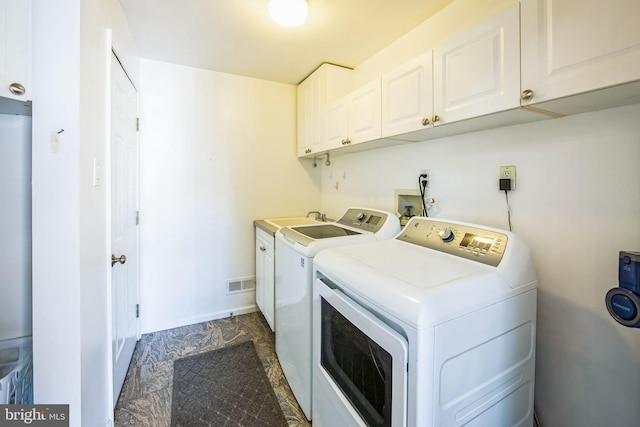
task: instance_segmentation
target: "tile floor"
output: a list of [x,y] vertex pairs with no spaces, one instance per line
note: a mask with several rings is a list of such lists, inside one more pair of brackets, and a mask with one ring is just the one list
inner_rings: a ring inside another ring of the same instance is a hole
[[173,361],[179,358],[207,351],[248,340],[252,340],[274,390],[289,426],[306,427],[311,425],[306,419],[295,399],[283,374],[275,353],[274,336],[260,312],[247,314],[143,335],[136,347],[115,411],[115,427],[135,426],[140,427],[169,427],[171,420],[171,402],[173,378]]

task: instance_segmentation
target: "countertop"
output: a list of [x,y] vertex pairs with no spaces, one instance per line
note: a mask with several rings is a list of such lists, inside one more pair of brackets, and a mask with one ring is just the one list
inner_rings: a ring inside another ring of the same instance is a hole
[[278,229],[279,228],[268,223],[264,220],[254,220],[254,226],[261,229],[274,236]]

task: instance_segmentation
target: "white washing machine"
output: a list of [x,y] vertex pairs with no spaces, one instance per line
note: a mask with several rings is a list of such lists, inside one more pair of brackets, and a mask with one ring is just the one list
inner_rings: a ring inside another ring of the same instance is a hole
[[336,222],[280,228],[276,234],[275,300],[276,352],[286,378],[306,417],[311,420],[312,388],[311,346],[312,342],[312,273],[314,256],[323,249],[355,243],[370,242],[395,237],[400,230],[399,219],[392,213],[373,209],[361,208],[349,208]]
[[528,247],[521,239],[507,231],[458,222],[414,216],[395,239],[328,249],[318,254],[314,261],[313,331],[313,427],[388,426],[396,427],[501,426],[533,426],[533,415],[537,282]]

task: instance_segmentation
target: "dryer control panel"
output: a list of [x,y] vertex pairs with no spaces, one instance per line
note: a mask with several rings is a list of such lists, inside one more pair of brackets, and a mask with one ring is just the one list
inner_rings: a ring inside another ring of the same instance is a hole
[[457,223],[446,222],[420,217],[413,217],[407,224],[397,239],[421,246],[497,267],[502,259],[508,242],[508,235],[492,229],[485,229]]

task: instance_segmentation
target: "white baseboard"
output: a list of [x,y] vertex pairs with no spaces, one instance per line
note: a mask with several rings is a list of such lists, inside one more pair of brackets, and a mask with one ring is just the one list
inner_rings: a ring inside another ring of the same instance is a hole
[[180,319],[169,323],[156,325],[141,331],[143,334],[151,333],[175,328],[210,321],[219,319],[231,316],[232,313],[233,316],[255,312],[259,310],[256,304],[253,304],[222,311],[214,312],[192,317]]

